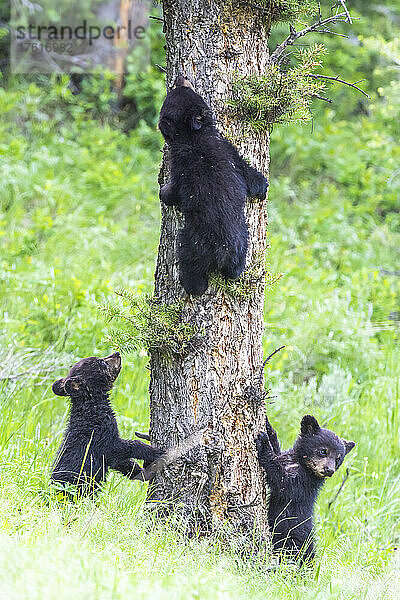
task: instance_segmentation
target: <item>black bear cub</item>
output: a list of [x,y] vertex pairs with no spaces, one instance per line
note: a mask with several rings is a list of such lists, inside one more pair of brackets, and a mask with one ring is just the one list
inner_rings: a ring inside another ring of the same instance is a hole
[[342,439],[333,432],[320,427],[316,419],[310,415],[305,415],[301,422],[301,432],[293,447],[286,451],[281,451],[277,435],[267,419],[266,424],[266,431],[259,434],[256,440],[259,462],[265,471],[266,478],[270,491],[268,514],[269,527],[272,534],[272,543],[274,551],[285,554],[289,558],[302,562],[312,560],[315,555],[313,540],[313,512],[318,493],[327,478],[333,475],[341,465],[345,457],[355,446],[355,442]]
[[238,278],[245,268],[248,239],[248,233],[244,210],[246,196],[265,199],[268,185],[266,178],[243,159],[232,144],[225,139],[216,129],[212,112],[200,95],[195,92],[187,79],[178,75],[172,90],[167,95],[160,112],[159,128],[170,149],[170,181],[160,189],[161,201],[170,206],[175,206],[184,214],[184,226],[178,236],[178,258],[181,283],[187,293],[193,295],[200,295],[206,291],[210,273],[217,272],[230,279]]
[[91,357],[83,359],[73,366],[66,377],[58,380],[53,384],[52,389],[56,395],[70,397],[71,407],[68,425],[52,470],[51,479],[62,484],[69,483],[77,486],[79,495],[96,492],[101,482],[105,480],[108,469],[114,469],[132,479],[144,479],[143,470],[133,459],[144,459],[144,468],[163,455],[162,451],[136,440],[127,440],[120,438],[114,413],[110,405],[109,394],[121,369],[121,358],[118,352],[105,358]]

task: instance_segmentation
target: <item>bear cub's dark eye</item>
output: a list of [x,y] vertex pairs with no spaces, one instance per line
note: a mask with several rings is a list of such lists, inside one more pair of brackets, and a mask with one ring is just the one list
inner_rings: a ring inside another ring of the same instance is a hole
[[322,457],[326,457],[328,453],[327,449],[325,448],[323,448],[318,450],[317,454]]

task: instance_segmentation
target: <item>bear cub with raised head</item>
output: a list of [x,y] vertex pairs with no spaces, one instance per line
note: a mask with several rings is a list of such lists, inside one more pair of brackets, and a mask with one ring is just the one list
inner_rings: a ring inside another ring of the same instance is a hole
[[91,357],[83,359],[74,365],[66,377],[58,380],[53,384],[52,389],[55,394],[61,396],[69,396],[71,403],[69,420],[62,443],[52,469],[51,479],[62,484],[67,483],[77,485],[79,494],[96,493],[101,482],[105,480],[108,469],[114,469],[131,479],[145,479],[144,471],[133,459],[143,459],[145,468],[162,455],[162,451],[137,440],[133,441],[120,438],[115,415],[110,404],[109,394],[121,369],[121,358],[118,352],[105,358]]
[[281,451],[277,434],[266,418],[266,432],[261,432],[256,439],[259,462],[265,472],[266,480],[270,489],[268,512],[268,520],[271,533],[273,550],[301,562],[313,560],[315,553],[313,539],[313,513],[318,494],[327,477],[331,477],[341,465],[345,457],[355,446],[355,442],[344,440],[331,431],[320,427],[316,419],[310,415],[305,415],[301,422],[301,431],[292,449]]
[[212,112],[201,96],[194,91],[189,81],[182,76],[178,76],[173,87],[168,93],[160,112],[159,128],[169,147],[170,155],[170,181],[160,189],[160,200],[167,205],[176,207],[184,214],[184,226],[178,237],[178,254],[180,281],[187,294],[200,295],[206,291],[210,274],[216,272],[229,279],[237,279],[245,268],[248,239],[248,231],[244,211],[246,197],[265,199],[268,185],[266,178],[243,159],[232,144],[225,139],[216,129]]

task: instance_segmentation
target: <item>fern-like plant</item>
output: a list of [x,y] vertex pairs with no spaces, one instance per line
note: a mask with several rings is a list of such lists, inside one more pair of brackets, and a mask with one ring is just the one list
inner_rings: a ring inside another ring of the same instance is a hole
[[116,295],[120,298],[120,302],[113,304],[107,304],[99,307],[108,322],[118,322],[119,327],[109,330],[108,339],[114,347],[124,353],[132,353],[143,349],[149,353],[157,351],[169,357],[178,354],[183,354],[190,350],[195,341],[197,330],[195,325],[183,321],[183,302],[177,302],[169,305],[161,303],[158,298],[148,295],[136,295],[128,290],[120,289],[115,291]]
[[250,129],[263,131],[275,123],[305,122],[311,119],[310,103],[313,97],[320,96],[325,86],[324,81],[310,77],[322,64],[322,56],[325,52],[325,47],[321,45],[315,45],[310,48],[297,50],[297,65],[286,70],[277,64],[270,64],[262,76],[252,75],[240,78],[232,82],[232,98],[226,103],[247,125]]

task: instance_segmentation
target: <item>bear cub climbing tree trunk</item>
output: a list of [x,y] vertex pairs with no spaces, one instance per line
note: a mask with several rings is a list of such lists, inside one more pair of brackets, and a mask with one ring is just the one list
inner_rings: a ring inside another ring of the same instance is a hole
[[[265,201],[248,200],[246,214],[249,231],[248,266],[258,261],[261,265],[259,277],[254,279],[251,294],[233,295],[211,284],[206,293],[197,298],[189,297],[179,283],[176,244],[177,233],[182,224],[182,215],[174,208],[162,206],[161,234],[155,280],[155,295],[164,303],[169,304],[183,300],[183,320],[196,326],[202,341],[183,354],[169,357],[154,351],[151,358],[150,400],[151,404],[151,441],[156,446],[166,448],[184,446],[185,450],[179,459],[171,463],[158,473],[149,492],[152,501],[171,501],[196,519],[197,526],[202,531],[209,531],[228,520],[235,529],[248,530],[255,526],[262,536],[267,533],[265,488],[254,441],[257,434],[265,426],[265,410],[260,374],[263,359],[262,344],[267,213]],[[229,97],[232,78],[239,76],[262,73],[268,60],[268,30],[258,12],[241,4],[202,0],[164,0],[164,29],[166,40],[167,88],[171,86],[178,74],[185,75],[213,110],[220,130],[255,167],[267,175],[269,142],[268,135],[243,132],[241,125],[227,111],[225,102]],[[168,159],[166,155],[160,179],[161,184],[168,180]]]

